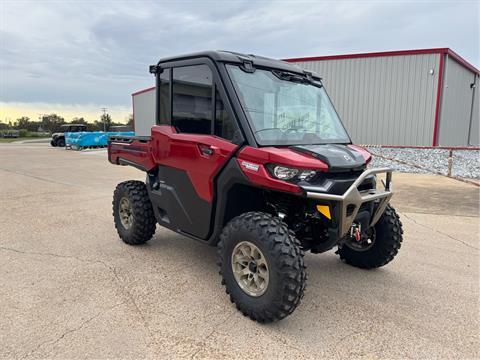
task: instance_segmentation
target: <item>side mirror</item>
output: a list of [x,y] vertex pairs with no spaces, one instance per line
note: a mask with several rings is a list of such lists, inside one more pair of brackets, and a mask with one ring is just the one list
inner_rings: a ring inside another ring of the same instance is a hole
[[149,67],[149,71],[151,74],[155,74],[156,75],[158,71],[159,68],[158,65],[150,65]]

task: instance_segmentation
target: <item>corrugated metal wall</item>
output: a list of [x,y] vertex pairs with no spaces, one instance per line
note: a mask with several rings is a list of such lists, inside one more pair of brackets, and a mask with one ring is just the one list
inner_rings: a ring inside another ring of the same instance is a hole
[[443,85],[442,102],[440,115],[439,132],[439,145],[448,146],[459,146],[468,144],[470,128],[470,123],[472,119],[472,112],[473,90],[471,85],[475,80],[475,74],[460,64],[449,56],[445,55],[445,68]]
[[[438,80],[439,54],[421,54],[417,55],[374,57],[298,62],[295,63],[301,67],[316,72],[323,78],[327,90],[353,141],[360,144],[404,145],[415,146],[432,146]],[[430,74],[430,69],[434,69],[434,75]]]
[[480,87],[480,79],[479,75],[476,75],[475,83],[474,98],[472,110],[472,119],[470,131],[469,145],[480,145]]
[[151,89],[151,90],[132,95],[133,106],[133,110],[135,129],[135,135],[140,136],[151,136],[151,128],[155,123],[155,89]]

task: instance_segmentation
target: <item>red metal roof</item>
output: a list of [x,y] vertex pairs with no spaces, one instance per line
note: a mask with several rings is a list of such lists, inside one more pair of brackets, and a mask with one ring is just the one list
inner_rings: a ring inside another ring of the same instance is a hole
[[155,87],[151,87],[137,91],[133,93],[132,92],[132,96],[135,96],[146,92],[151,91],[155,89]]
[[376,57],[399,56],[409,55],[428,54],[447,54],[459,63],[471,71],[475,73],[480,75],[480,71],[474,66],[468,62],[459,55],[452,50],[448,48],[432,48],[428,49],[423,49],[405,50],[391,51],[377,52],[363,53],[339,55],[316,56],[310,57],[290,58],[282,60],[289,62],[320,61],[325,60],[338,60],[342,59],[365,58]]
[[[291,62],[316,61],[329,60],[349,59],[356,58],[382,57],[391,56],[413,55],[422,54],[447,54],[466,68],[480,76],[480,70],[479,70],[451,49],[447,48],[431,48],[429,49],[421,49],[407,50],[389,51],[377,52],[363,53],[339,55],[315,56],[283,59],[284,61]],[[152,90],[156,87],[152,87],[137,91],[131,94],[135,96]]]

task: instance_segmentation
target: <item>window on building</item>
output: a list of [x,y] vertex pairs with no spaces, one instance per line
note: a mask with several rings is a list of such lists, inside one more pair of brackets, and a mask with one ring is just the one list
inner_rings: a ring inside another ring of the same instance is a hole
[[234,140],[235,135],[239,135],[238,131],[238,127],[235,121],[230,116],[226,108],[225,107],[223,99],[218,91],[219,90],[215,90],[215,99],[216,104],[215,109],[215,135],[216,135],[230,141]]
[[160,76],[160,107],[159,124],[170,124],[170,90],[169,92],[170,84],[170,75],[171,69],[164,69]]
[[173,79],[172,124],[178,131],[183,133],[206,134],[211,134],[213,112],[212,105],[212,73],[207,65],[196,65],[192,66],[181,67],[173,69]]

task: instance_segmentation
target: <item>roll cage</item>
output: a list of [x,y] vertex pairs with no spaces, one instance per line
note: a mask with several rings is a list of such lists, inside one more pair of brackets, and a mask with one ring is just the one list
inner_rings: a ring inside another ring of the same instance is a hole
[[[161,103],[161,96],[160,87],[162,83],[161,74],[168,69],[198,65],[207,65],[212,72],[213,80],[212,100],[214,105],[216,101],[216,89],[221,97],[226,100],[224,103],[230,118],[237,122],[241,137],[234,142],[239,145],[248,145],[254,147],[262,147],[255,138],[254,132],[240,101],[225,65],[230,64],[240,66],[245,72],[253,72],[256,68],[266,70],[274,71],[278,73],[289,74],[295,77],[304,78],[306,82],[320,82],[322,78],[312,73],[304,70],[295,65],[278,60],[252,55],[246,55],[233,52],[221,51],[208,51],[180,56],[161,59],[157,64],[150,66],[150,73],[154,74],[156,79],[156,99],[155,120],[156,124],[160,124]],[[170,122],[166,124],[171,126],[172,112],[172,90],[173,84],[171,70],[169,76],[169,116],[167,116]],[[215,121],[215,114],[212,119]],[[215,112],[215,106],[213,108]]]

